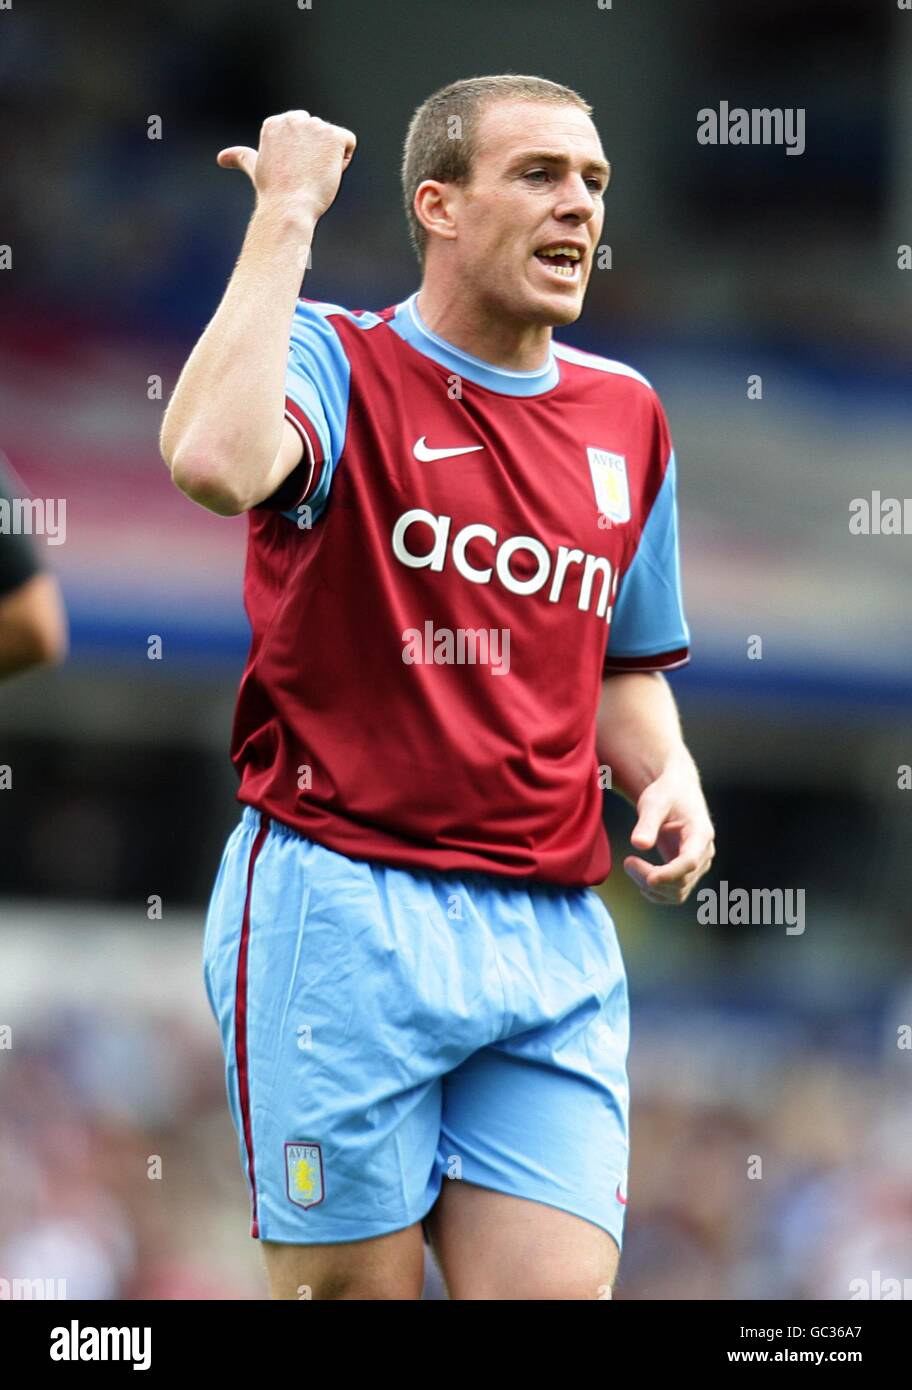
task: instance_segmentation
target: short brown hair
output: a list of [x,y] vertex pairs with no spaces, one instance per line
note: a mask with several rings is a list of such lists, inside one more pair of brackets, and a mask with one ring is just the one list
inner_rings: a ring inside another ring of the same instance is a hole
[[[508,74],[461,79],[436,91],[419,106],[412,117],[404,145],[401,176],[405,207],[411,242],[423,267],[428,235],[414,212],[414,198],[419,185],[426,179],[464,184],[470,181],[476,155],[479,118],[483,110],[494,101],[517,100],[576,106],[590,116],[593,110],[582,97],[570,88],[540,77]],[[452,134],[454,128],[460,134],[458,139]]]

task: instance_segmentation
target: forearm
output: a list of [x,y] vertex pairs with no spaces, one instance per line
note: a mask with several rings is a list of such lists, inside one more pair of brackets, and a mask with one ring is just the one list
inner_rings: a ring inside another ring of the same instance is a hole
[[678,711],[669,684],[660,672],[628,672],[604,678],[597,718],[596,739],[597,761],[611,768],[611,787],[635,804],[645,788],[674,766],[692,770],[694,777],[698,777],[695,765],[684,743]]
[[160,448],[177,486],[199,503],[226,515],[242,511],[265,495],[266,483],[281,443],[284,413],[284,383],[292,319],[315,223],[296,211],[258,207],[250,221],[240,256],[218,309],[184,366],[163,420]]

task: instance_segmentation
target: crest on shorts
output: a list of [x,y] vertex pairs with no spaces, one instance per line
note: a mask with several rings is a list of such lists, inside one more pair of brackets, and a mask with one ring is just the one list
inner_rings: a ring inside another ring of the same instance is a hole
[[319,1142],[285,1142],[286,1191],[289,1201],[306,1209],[321,1203],[324,1197],[324,1180],[322,1151]]
[[625,456],[595,447],[587,447],[587,453],[598,510],[613,522],[622,523],[630,520],[630,498]]

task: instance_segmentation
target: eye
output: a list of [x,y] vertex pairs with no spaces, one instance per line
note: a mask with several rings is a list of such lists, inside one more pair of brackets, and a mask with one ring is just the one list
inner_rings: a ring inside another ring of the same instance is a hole
[[587,180],[587,183],[597,195],[603,194],[605,190],[605,187],[601,179],[596,177],[592,177]]
[[544,169],[538,169],[527,172],[525,178],[534,179],[539,175],[545,178],[549,177],[548,171]]

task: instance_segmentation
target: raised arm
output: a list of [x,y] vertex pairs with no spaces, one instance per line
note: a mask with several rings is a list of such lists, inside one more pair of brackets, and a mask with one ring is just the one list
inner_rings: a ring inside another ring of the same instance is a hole
[[194,501],[223,516],[243,512],[271,495],[302,459],[301,437],[284,418],[284,382],[292,320],[316,224],[333,201],[356,144],[354,134],[301,110],[270,117],[261,127],[259,150],[235,146],[219,153],[220,167],[242,169],[255,185],[256,203],[240,254],[219,307],[185,364],[163,419],[159,448],[176,485]]

